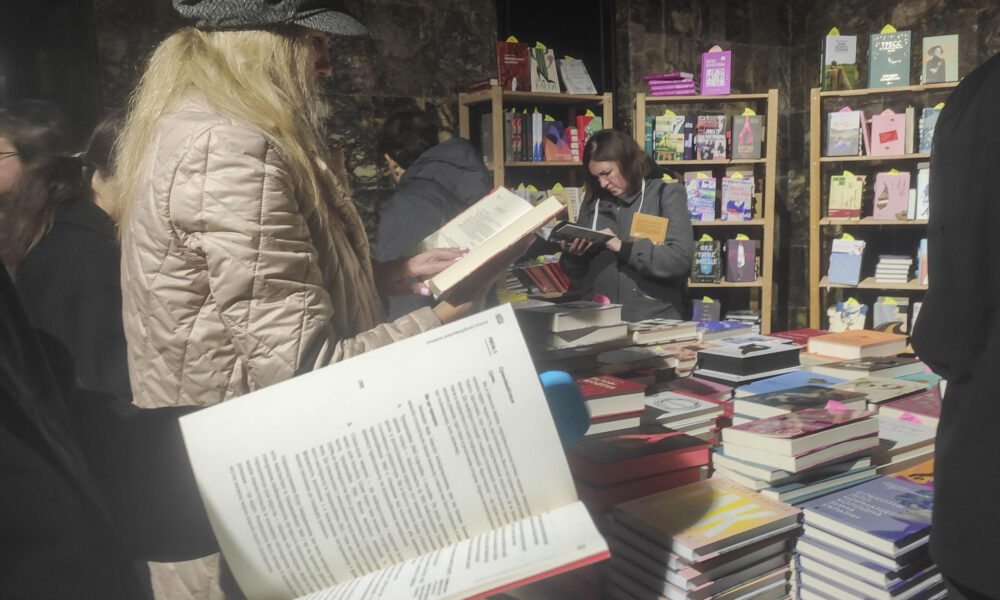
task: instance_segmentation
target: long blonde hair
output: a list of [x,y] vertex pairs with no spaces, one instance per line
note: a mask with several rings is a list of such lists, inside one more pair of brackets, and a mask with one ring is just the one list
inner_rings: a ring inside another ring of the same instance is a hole
[[213,109],[224,115],[258,128],[271,139],[287,159],[297,194],[306,202],[305,210],[315,210],[323,231],[330,236],[330,208],[325,199],[347,192],[329,168],[329,153],[324,142],[324,120],[330,111],[318,93],[311,61],[311,41],[307,38],[308,30],[293,25],[272,30],[210,31],[186,28],[174,33],[157,47],[132,99],[129,113],[116,149],[118,193],[114,215],[120,230],[125,227],[138,189],[142,165],[155,136],[158,121],[191,91],[200,92]]

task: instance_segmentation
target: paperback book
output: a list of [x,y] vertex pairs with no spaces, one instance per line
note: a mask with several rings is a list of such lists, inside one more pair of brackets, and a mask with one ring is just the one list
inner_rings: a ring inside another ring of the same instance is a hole
[[722,253],[720,241],[708,239],[695,242],[691,275],[691,283],[720,283],[722,276]]
[[924,370],[924,365],[917,358],[893,356],[869,356],[867,357],[830,363],[813,367],[814,372],[832,375],[849,379],[868,377],[893,378],[920,372]]
[[700,466],[709,463],[709,445],[703,441],[686,434],[670,431],[656,424],[643,424],[636,427],[585,437],[567,451],[567,460],[574,477],[594,486],[607,486],[670,471]]
[[806,385],[798,387],[734,398],[733,403],[734,415],[744,415],[754,419],[764,419],[806,409],[822,409],[828,407],[846,410],[864,410],[866,406],[866,397],[863,393],[847,391],[826,386],[814,385]]
[[821,80],[821,91],[838,91],[856,89],[858,80],[857,57],[857,36],[833,35],[827,35],[824,41]]
[[924,37],[922,41],[922,59],[921,84],[940,83],[958,81],[959,61],[958,47],[959,43],[959,34]]
[[875,175],[874,192],[873,218],[877,220],[884,220],[903,221],[907,220],[909,191],[910,187],[910,172],[880,172]]
[[726,176],[722,178],[722,221],[737,221],[744,222],[752,219],[752,209],[755,183],[752,175],[748,177],[739,174],[732,176]]
[[716,178],[708,176],[701,176],[697,173],[687,173],[685,177],[685,183],[688,209],[692,222],[711,221],[716,220]]
[[860,281],[861,268],[865,241],[841,238],[832,240],[831,252],[829,260],[828,283],[852,286],[857,286]]
[[840,378],[822,375],[806,370],[802,370],[770,378],[739,387],[734,390],[734,398],[745,397],[784,391],[805,386],[812,386],[829,387],[844,381]]
[[730,94],[732,75],[732,51],[722,51],[719,46],[714,46],[708,52],[702,53],[701,64],[701,90],[703,95],[726,95]]
[[926,386],[920,382],[909,381],[897,378],[883,377],[863,377],[848,380],[832,385],[836,389],[859,392],[865,394],[869,408],[873,409],[882,403],[925,390]]
[[827,216],[833,218],[856,218],[861,216],[862,206],[862,199],[866,177],[862,175],[845,174],[831,176],[828,201]]
[[756,273],[757,241],[748,239],[728,239],[725,244],[725,280],[729,282],[752,282],[756,280]]
[[887,332],[868,330],[853,330],[813,337],[807,342],[807,348],[809,353],[846,359],[853,359],[865,357],[889,357],[903,352],[906,347],[906,336]]
[[765,452],[797,456],[849,440],[877,435],[878,431],[877,413],[871,411],[816,408],[804,408],[722,429],[722,442],[731,454],[735,449],[730,444],[758,449]]
[[846,108],[836,112],[828,113],[826,156],[856,156],[861,154],[861,131],[862,123],[860,111],[854,111]]
[[732,159],[756,159],[761,158],[763,119],[763,115],[737,115],[732,117],[732,130],[733,144]]
[[531,85],[530,63],[527,44],[518,42],[513,38],[509,37],[507,41],[496,41],[496,52],[500,86],[505,90],[512,91],[530,91]]
[[910,86],[911,44],[911,31],[894,31],[871,35],[869,49],[869,88],[880,88]]

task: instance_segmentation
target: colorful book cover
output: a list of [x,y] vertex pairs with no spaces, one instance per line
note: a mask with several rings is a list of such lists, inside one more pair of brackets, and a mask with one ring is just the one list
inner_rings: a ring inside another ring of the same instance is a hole
[[686,120],[685,115],[659,115],[654,118],[654,160],[661,161],[684,160],[684,127]]
[[958,50],[959,38],[957,34],[924,37],[922,43],[922,57],[921,84],[938,83],[958,81]]
[[859,284],[863,253],[865,246],[865,240],[852,240],[837,238],[832,241],[831,252],[829,262],[828,283],[855,286]]
[[893,173],[889,172],[880,172],[875,175],[874,189],[873,218],[877,220],[907,220],[907,213],[910,182],[910,172]]
[[650,157],[654,157],[654,147],[653,143],[654,135],[654,117],[646,115],[645,120],[644,128],[645,140],[645,151]]
[[858,156],[861,152],[861,112],[847,109],[828,113],[826,156]]
[[677,70],[672,71],[653,73],[649,73],[642,76],[643,81],[649,82],[652,81],[670,81],[693,80],[695,74]]
[[543,121],[543,155],[545,161],[559,161],[568,162],[573,160],[573,155],[562,121]]
[[685,177],[685,184],[687,195],[687,205],[692,222],[705,221],[712,221],[716,219],[716,179],[712,177],[699,177],[695,176]]
[[733,144],[732,159],[754,159],[761,158],[763,119],[763,115],[737,115],[732,117],[732,130]]
[[600,375],[576,380],[576,383],[585,399],[598,398],[628,394],[645,390],[645,385],[610,375]]
[[731,51],[723,51],[717,46],[702,54],[701,67],[701,89],[702,95],[729,95],[731,88],[732,56]]
[[726,261],[725,266],[725,280],[731,282],[751,282],[756,280],[756,260],[757,240],[749,240],[731,239],[726,241],[725,246]]
[[879,408],[879,413],[903,419],[913,423],[924,424],[928,421],[935,424],[940,417],[941,407],[940,393],[935,388],[884,403]]
[[[814,516],[823,517],[819,529],[827,529],[835,523],[839,535],[852,539],[850,532],[859,532],[883,541],[875,551],[889,546],[903,548],[929,534],[933,501],[933,490],[906,480],[884,476],[809,502],[802,507],[805,524],[813,524]],[[859,543],[865,547],[870,547],[869,543]]]
[[725,114],[706,114],[697,116],[694,127],[695,134],[694,139],[695,158],[699,160],[725,160],[727,155],[727,120]]
[[699,333],[704,330],[714,332],[729,328],[735,327],[735,322],[721,321],[721,302],[713,300],[708,302],[702,299],[692,299],[692,321],[699,322]]
[[496,41],[496,52],[500,85],[504,90],[513,91],[529,91],[531,82],[530,67],[527,44],[514,41]]
[[905,114],[898,114],[889,109],[885,109],[882,113],[871,116],[871,142],[870,154],[874,156],[892,156],[903,155],[905,151],[906,121]]
[[893,477],[906,480],[921,486],[933,489],[934,485],[934,459],[930,459],[896,473],[892,475]]
[[722,221],[749,221],[752,217],[752,209],[754,189],[754,177],[735,177],[727,176],[722,178]]
[[[937,390],[942,379],[942,377],[933,372],[924,370],[920,372],[901,376],[898,379],[922,384],[927,390]],[[917,303],[915,303],[915,310],[917,307]]]
[[834,36],[826,36],[824,43],[821,79],[821,91],[837,91],[855,89],[857,85],[858,74],[857,63],[857,36],[849,36],[838,35]]
[[751,416],[768,413],[772,416],[782,413],[798,412],[807,409],[826,409],[828,404],[861,410],[865,408],[866,397],[861,393],[837,389],[827,386],[811,384],[734,399],[734,413]]
[[[855,359],[841,361],[820,367],[816,369],[836,369],[839,374],[850,378],[854,372],[859,377],[885,377],[890,370],[903,371],[911,369],[915,370],[921,368],[922,363],[915,358],[898,356],[869,356]],[[852,330],[843,333],[863,333],[867,330]]]
[[780,392],[808,386],[829,387],[845,381],[844,379],[832,376],[823,375],[804,370],[800,370],[755,382],[735,388],[736,394],[743,397]]
[[926,107],[922,109],[919,125],[919,151],[922,153],[930,153],[932,149],[933,135],[941,109],[933,107]]
[[691,279],[695,283],[720,283],[722,274],[722,261],[721,242],[716,240],[695,241]]
[[879,404],[927,389],[923,383],[894,378],[874,377],[864,377],[856,379],[849,380],[833,385],[832,388],[865,393],[869,406]]
[[917,252],[917,279],[920,285],[928,285],[929,280],[927,246],[927,239],[925,238],[920,240]]
[[905,297],[891,297],[879,296],[873,304],[873,320],[872,329],[878,331],[886,331],[892,333],[904,334],[908,332],[909,299]]
[[766,497],[724,479],[710,479],[642,498],[620,505],[614,509],[613,516],[620,523],[651,538],[666,548],[689,560],[706,556],[743,540],[758,537],[768,532],[779,532],[797,524],[800,511],[792,506]]
[[530,62],[531,84],[531,91],[537,92],[560,93],[560,88],[553,49],[537,46],[528,50]]
[[820,335],[826,335],[830,331],[810,328],[801,328],[803,329],[798,329],[779,332],[773,332],[768,335],[785,338],[793,342],[802,346],[805,346],[810,338]]
[[886,33],[872,34],[870,39],[869,52],[869,88],[881,88],[906,86],[910,85],[910,75],[911,31],[898,31]]
[[827,315],[829,323],[828,326],[829,333],[859,330],[864,330],[868,311],[868,305],[862,303],[854,302],[837,301],[827,309]]

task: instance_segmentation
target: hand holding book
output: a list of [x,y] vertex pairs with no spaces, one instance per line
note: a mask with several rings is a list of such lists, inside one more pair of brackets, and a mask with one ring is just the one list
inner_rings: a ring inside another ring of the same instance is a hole
[[437,274],[468,253],[468,248],[438,248],[409,257],[403,257],[391,261],[381,262],[373,261],[373,268],[376,286],[380,293],[389,296],[399,296],[411,294],[430,295],[430,290],[422,281]]

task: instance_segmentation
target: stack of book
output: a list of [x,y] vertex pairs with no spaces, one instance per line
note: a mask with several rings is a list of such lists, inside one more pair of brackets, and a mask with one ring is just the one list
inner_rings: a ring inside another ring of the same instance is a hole
[[677,431],[709,441],[716,435],[718,428],[718,418],[724,415],[725,407],[723,402],[709,398],[675,390],[662,390],[647,395],[645,399],[646,409],[640,419],[645,422],[654,423],[673,431]]
[[929,460],[933,459],[936,427],[920,424],[904,418],[893,417],[880,413],[878,417],[880,446],[872,452],[872,461],[878,468],[879,474],[891,474]]
[[941,411],[941,397],[938,389],[930,389],[881,404],[878,409],[879,414],[934,428],[938,425]]
[[653,318],[635,322],[628,323],[628,328],[631,338],[631,342],[636,345],[644,345],[667,344],[677,342],[693,340],[697,337],[697,322],[662,318]]
[[923,383],[894,378],[880,377],[862,377],[857,379],[853,379],[834,384],[832,388],[859,392],[866,395],[867,405],[868,410],[878,410],[878,406],[885,402],[920,392],[926,389]]
[[567,451],[567,459],[580,499],[593,514],[604,512],[617,504],[698,481],[705,477],[710,459],[710,446],[704,441],[683,433],[670,431],[656,424],[644,424],[635,427],[584,437]]
[[586,300],[559,304],[535,304],[519,306],[516,311],[518,321],[527,342],[533,350],[560,349],[588,346],[606,342],[620,341],[627,345],[628,325],[621,320],[621,304],[603,304]]
[[723,344],[716,348],[699,351],[694,373],[700,377],[733,386],[737,386],[799,369],[799,355],[800,349],[799,345],[780,343],[763,343],[748,340],[743,342]]
[[575,380],[581,392],[592,421],[637,415],[643,412],[645,408],[645,385],[611,375],[601,375]]
[[576,377],[610,374],[648,385],[673,380],[678,362],[671,351],[655,346],[628,346],[626,347],[600,352],[595,358],[596,364],[578,370],[570,369]]
[[[546,255],[529,262],[512,265],[507,278],[508,288],[517,290],[524,289],[529,293],[552,294],[563,294],[569,289],[569,279],[559,267],[559,255]],[[511,274],[517,281],[511,281]]]
[[884,254],[879,256],[875,272],[875,281],[879,283],[905,283],[909,281],[909,276],[913,258],[905,255],[886,255]]
[[679,391],[716,400],[725,404],[731,409],[731,403],[733,388],[724,384],[703,379],[696,376],[687,376],[675,379],[663,385],[658,389],[663,389]]
[[878,421],[874,412],[853,410],[833,410],[822,408],[799,410],[722,429],[722,448],[716,451],[714,462],[718,474],[758,490],[763,494],[791,503],[798,503],[875,476],[876,472],[870,462],[870,454],[878,445]]
[[678,599],[743,598],[782,598],[787,595],[789,582],[789,547],[791,539],[799,530],[799,511],[794,507],[768,498],[726,480],[710,479],[620,504],[600,526],[612,552],[607,575],[612,597],[628,600],[662,598]]
[[735,396],[733,402],[733,424],[737,425],[808,408],[834,408],[842,410],[866,410],[866,396],[861,393],[834,389],[828,386],[814,385],[803,385],[803,386],[761,393],[749,396]]
[[733,394],[734,398],[746,397],[792,389],[804,386],[817,386],[828,387],[844,381],[840,378],[818,374],[805,370],[800,370],[760,380],[749,384],[736,387]]
[[749,334],[752,333],[752,328],[747,324],[743,322],[731,320],[706,320],[697,322],[697,339],[703,341],[709,341],[715,339],[737,335]]
[[671,352],[678,362],[675,371],[677,377],[686,377],[691,374],[695,366],[697,359],[697,352],[704,349],[721,347],[723,345],[713,342],[694,340],[689,341],[658,345],[653,347]]
[[649,85],[651,96],[666,96],[697,95],[699,91],[698,85],[694,79],[694,74],[675,70],[675,71],[647,74],[643,76],[643,80]]
[[750,310],[731,310],[726,312],[725,320],[741,323],[748,325],[753,333],[758,334],[760,333],[760,325],[761,319],[759,314]]
[[839,377],[849,380],[870,377],[893,378],[922,373],[925,368],[924,364],[916,358],[903,356],[871,356],[849,360],[832,362],[811,367],[812,372]]
[[945,598],[944,582],[928,553],[928,545],[934,489],[903,479],[883,476],[842,491],[815,500],[803,506],[804,534],[796,543],[799,584],[799,597],[805,600],[836,598]]
[[906,351],[907,339],[905,335],[869,330],[859,330],[850,330],[818,336],[810,337],[807,343],[807,351],[811,354],[815,354],[843,359],[852,359],[873,356],[894,356]]

